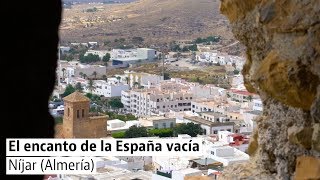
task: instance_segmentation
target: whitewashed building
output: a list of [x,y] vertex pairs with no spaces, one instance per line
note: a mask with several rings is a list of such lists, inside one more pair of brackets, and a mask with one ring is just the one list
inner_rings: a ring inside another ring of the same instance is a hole
[[60,66],[58,69],[58,75],[60,75],[60,77],[66,78],[77,77],[81,77],[80,73],[81,74],[86,74],[87,77],[92,76],[95,71],[98,74],[95,76],[100,77],[106,74],[106,66],[96,65],[88,65],[82,64],[77,61],[69,61],[71,62],[64,61],[60,61]]
[[122,91],[121,101],[124,104],[127,111],[139,116],[143,116],[155,114],[159,114],[161,112],[169,112],[170,110],[177,111],[191,111],[191,102],[193,98],[193,94],[189,90],[189,89],[174,82],[163,82],[159,84],[154,88],[144,89],[135,89],[128,91]]
[[146,73],[138,73],[129,71],[125,71],[125,74],[128,78],[130,87],[133,88],[141,87],[141,86],[145,88],[149,88],[154,87],[162,81],[164,80],[163,77],[158,75]]
[[[92,93],[97,95],[101,95],[105,97],[120,97],[122,91],[127,91],[129,88],[130,87],[126,84],[119,83],[115,83],[107,82],[103,80],[95,80],[94,83],[94,87],[95,87],[92,91]],[[84,91],[86,92],[90,92],[91,91],[87,88],[89,87],[85,87]]]
[[243,131],[252,132],[256,128],[256,124],[255,120],[258,116],[262,114],[262,112],[258,110],[253,110],[255,111],[250,111],[244,112],[244,114],[243,115],[246,129],[243,129]]
[[184,116],[183,118],[183,122],[185,123],[189,123],[200,124],[201,128],[204,129],[204,135],[218,134],[219,131],[225,131],[234,132],[234,127],[235,123],[233,122],[226,121],[222,121],[208,120],[203,118],[199,116]]
[[98,55],[101,60],[106,54],[107,53],[109,53],[111,57],[111,51],[105,50],[88,50],[84,55],[84,56],[88,56],[89,54]]

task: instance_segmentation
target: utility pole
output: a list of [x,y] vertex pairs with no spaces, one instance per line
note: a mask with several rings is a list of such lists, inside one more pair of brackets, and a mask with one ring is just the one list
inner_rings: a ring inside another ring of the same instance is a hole
[[165,80],[164,73],[164,63],[165,57],[165,53],[163,51],[162,62],[162,72],[163,80]]
[[165,58],[165,54],[166,56],[167,51],[165,47],[163,47],[161,48],[161,52],[162,66],[162,71],[163,81],[165,79],[164,76],[164,70],[165,72],[164,67],[165,62],[164,64]]
[[60,57],[61,59],[60,50],[60,41],[58,44],[58,65],[57,63],[58,67],[58,71],[57,75],[58,83],[58,87],[59,87],[61,83],[60,80],[60,76],[61,66]]

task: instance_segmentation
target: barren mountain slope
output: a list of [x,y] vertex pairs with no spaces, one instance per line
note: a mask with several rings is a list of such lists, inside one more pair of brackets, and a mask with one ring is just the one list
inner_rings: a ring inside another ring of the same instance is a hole
[[[225,17],[220,14],[219,10],[220,0],[142,0],[127,4],[114,4],[110,5],[96,4],[86,4],[76,5],[64,11],[64,17],[61,29],[61,41],[97,41],[102,42],[108,39],[110,40],[121,37],[128,38],[136,36],[143,37],[148,43],[163,42],[167,42],[175,40],[193,39],[199,37],[204,37],[210,35],[220,35],[227,39],[233,39],[233,37]],[[96,7],[96,12],[85,12],[89,9]]]

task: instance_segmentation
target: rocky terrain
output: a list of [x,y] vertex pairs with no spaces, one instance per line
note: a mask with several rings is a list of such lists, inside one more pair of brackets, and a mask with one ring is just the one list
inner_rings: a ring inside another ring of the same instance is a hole
[[167,43],[174,40],[191,40],[200,37],[206,37],[210,35],[220,35],[225,39],[227,43],[234,40],[229,24],[226,18],[220,14],[219,10],[220,0],[141,0],[136,2],[121,4],[100,4],[96,3],[84,4],[79,4],[73,5],[71,9],[65,9],[63,15],[63,22],[61,26],[60,36],[62,42],[68,42],[81,41],[85,42],[92,41],[104,42],[105,41],[112,41],[117,38],[122,38],[129,39],[133,37],[143,37],[146,44],[155,44],[161,42]]
[[247,47],[247,60],[242,72],[244,76],[246,88],[251,92],[259,94],[264,104],[263,115],[257,119],[257,129],[249,146],[249,152],[252,157],[249,163],[238,166],[229,166],[225,170],[223,179],[300,179],[320,179],[320,55],[320,26],[319,22],[320,12],[320,1],[314,0],[280,0],[276,1],[268,0],[222,0],[221,12],[227,16],[232,26],[235,37]]

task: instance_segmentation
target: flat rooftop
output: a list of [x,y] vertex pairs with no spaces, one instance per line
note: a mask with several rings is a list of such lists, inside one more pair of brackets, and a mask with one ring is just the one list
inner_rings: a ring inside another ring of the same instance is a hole
[[204,165],[208,165],[213,164],[220,163],[220,162],[210,158],[206,158],[208,159],[196,159],[191,161],[198,163],[196,164]]
[[116,58],[111,60],[116,61],[128,62],[133,61],[146,60],[138,57],[131,57],[129,58]]
[[257,115],[261,115],[262,113],[262,111],[256,110],[252,111],[247,111],[246,113]]
[[106,171],[106,172],[94,175],[71,175],[68,177],[76,177],[77,179],[86,178],[90,179],[90,178],[102,180],[113,180],[111,179],[122,180],[137,179],[144,180],[148,180],[152,179],[152,172],[142,171],[132,172],[127,170],[119,169],[118,170],[110,171]]
[[204,115],[208,115],[216,117],[214,118],[221,117],[226,117],[228,116],[220,113],[214,112],[203,112],[199,114]]
[[176,118],[172,117],[157,116],[151,116],[142,118],[141,119],[145,120],[154,121],[169,120],[174,120],[175,122]]
[[216,126],[233,126],[236,124],[233,122],[215,122],[209,121],[197,116],[185,116],[184,118],[197,123],[202,124],[213,127]]

